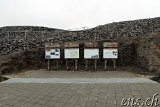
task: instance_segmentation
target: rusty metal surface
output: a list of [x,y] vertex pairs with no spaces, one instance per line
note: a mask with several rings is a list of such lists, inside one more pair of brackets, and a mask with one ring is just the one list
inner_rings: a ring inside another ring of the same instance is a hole
[[118,47],[118,43],[116,42],[104,42],[103,45],[103,47]]
[[48,48],[60,48],[61,47],[60,43],[56,42],[54,43],[45,43],[45,47]]
[[86,42],[85,44],[84,42],[84,47],[99,47],[99,46],[98,42]]
[[79,47],[79,42],[65,42],[64,45],[64,47],[70,48],[71,47]]

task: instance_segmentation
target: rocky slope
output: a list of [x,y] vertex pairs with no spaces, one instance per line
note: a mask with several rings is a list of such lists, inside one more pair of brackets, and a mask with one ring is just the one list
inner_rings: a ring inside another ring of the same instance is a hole
[[4,27],[0,28],[0,38],[1,36],[0,43],[0,55],[3,55],[11,53],[16,51],[21,50],[29,49],[37,47],[42,47],[44,43],[44,42],[51,41],[58,41],[62,42],[67,41],[88,40],[111,40],[118,41],[119,39],[128,38],[133,38],[137,37],[142,34],[145,34],[153,32],[160,32],[160,17],[156,18],[147,19],[131,21],[119,22],[113,23],[100,26],[99,26],[95,28],[82,31],[68,31],[58,30],[50,28],[40,27],[34,27],[28,26],[20,27],[22,26]]
[[[92,29],[90,29],[79,31],[67,31],[59,29],[55,29],[43,27],[23,26],[16,26],[4,27],[0,28],[0,67],[1,67],[0,71],[5,71],[9,65],[12,69],[11,63],[13,60],[14,59],[18,58],[22,55],[26,57],[21,58],[25,60],[21,61],[17,59],[13,61],[19,63],[17,64],[12,64],[15,66],[19,66],[20,64],[23,68],[27,68],[26,64],[29,63],[34,62],[33,66],[37,67],[39,65],[45,65],[44,57],[44,43],[49,42],[53,42],[57,41],[62,43],[66,41],[78,41],[82,42],[87,41],[96,41],[100,42],[101,45],[103,41],[117,41],[119,44],[119,57],[117,61],[118,66],[119,65],[138,65],[144,68],[149,71],[159,71],[159,58],[158,60],[159,56],[158,57],[159,51],[159,47],[158,42],[155,42],[155,39],[160,40],[158,39],[160,31],[160,17],[156,17],[158,18],[144,19],[131,21],[117,22],[99,26]],[[151,39],[150,36],[146,36],[153,32],[156,32],[155,36],[151,36],[152,38]],[[7,62],[4,63],[4,57],[7,58],[7,57],[11,60],[7,63]],[[27,52],[28,52],[29,57],[23,54]],[[34,52],[37,48],[40,52]],[[38,62],[35,61],[35,58],[38,58]],[[20,53],[16,55],[12,55],[15,53]],[[79,62],[83,64],[83,61]],[[4,65],[8,65],[8,66],[4,67]],[[33,51],[28,51],[28,50],[32,50]],[[20,55],[19,57],[16,56]],[[37,56],[40,55],[41,57]],[[32,56],[32,58],[30,57],[29,56]],[[103,62],[102,58],[101,61]],[[157,54],[154,53],[157,52]],[[150,56],[153,55],[152,57]]]
[[160,33],[153,33],[139,37],[136,40],[135,38],[135,42],[134,42],[136,46],[136,61],[137,65],[139,65],[149,71],[154,72],[160,72],[160,43],[159,45],[160,39]]

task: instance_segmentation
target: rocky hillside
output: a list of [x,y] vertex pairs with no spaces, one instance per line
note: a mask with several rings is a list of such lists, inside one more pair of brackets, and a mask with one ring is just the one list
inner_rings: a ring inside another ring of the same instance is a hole
[[136,65],[139,65],[149,71],[154,72],[160,72],[160,42],[159,44],[160,40],[160,33],[152,33],[147,35],[146,35],[136,38],[134,42],[136,47],[136,61],[134,61],[138,64]]
[[66,31],[43,27],[36,27],[26,26],[20,27],[22,26],[16,26],[4,27],[0,28],[0,55],[4,55],[15,52],[20,50],[31,49],[37,47],[43,47],[44,43],[44,42],[51,41],[58,41],[62,42],[69,41],[92,40],[90,41],[95,40],[95,41],[100,40],[109,40],[118,41],[119,39],[128,38],[134,38],[140,36],[141,34],[145,34],[153,32],[160,32],[160,17],[157,18],[147,19],[131,21],[119,22],[104,25],[96,27],[97,28],[90,29],[83,31]]
[[[34,62],[35,67],[36,66],[41,65],[45,65],[44,60],[44,49],[43,49],[45,43],[49,41],[52,42],[58,41],[62,43],[66,41],[99,41],[102,45],[102,41],[117,41],[119,44],[119,54],[117,62],[118,65],[138,65],[144,68],[149,71],[158,71],[159,67],[159,56],[157,55],[160,55],[158,42],[154,40],[159,40],[160,26],[160,17],[156,17],[158,18],[144,19],[131,21],[117,22],[99,26],[94,28],[80,31],[68,31],[59,29],[55,29],[43,27],[23,26],[16,26],[4,27],[0,28],[0,67],[5,69],[0,69],[0,71],[5,71],[8,66],[3,67],[5,66],[3,65],[8,65],[12,68],[11,64],[9,63],[16,61],[19,61],[18,64],[13,64],[14,66],[19,65],[23,66],[20,68],[27,68],[26,63],[30,63]],[[18,55],[12,55],[14,56],[10,55],[16,53],[18,54],[18,52],[22,52],[20,53],[25,57],[21,58],[24,60],[19,59]],[[10,58],[9,62],[4,62],[4,57],[10,57]],[[42,52],[35,52],[35,48],[43,48],[41,49],[39,50]],[[147,36],[152,33],[153,35],[153,32],[157,32],[154,34],[157,36]],[[37,62],[33,59],[37,58],[39,61]],[[27,56],[26,52],[30,52]],[[20,60],[15,60],[13,61],[13,59],[17,59],[17,58]],[[29,58],[30,55],[33,58]],[[39,60],[39,55],[41,56]],[[157,54],[154,53],[157,52]],[[33,49],[34,51],[31,50]]]
[[38,31],[36,32],[41,31],[49,31],[51,32],[56,31],[54,32],[58,31],[56,32],[61,31],[65,31],[61,29],[57,29],[45,27],[31,26],[4,26],[6,27],[1,27],[0,30],[1,34],[3,32],[11,32],[18,31],[16,32],[21,31]]

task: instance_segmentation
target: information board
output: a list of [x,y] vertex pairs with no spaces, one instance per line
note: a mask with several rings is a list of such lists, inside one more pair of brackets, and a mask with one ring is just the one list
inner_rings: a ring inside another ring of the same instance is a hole
[[118,49],[103,49],[103,58],[118,58]]
[[75,49],[65,49],[64,53],[65,51],[64,55],[65,53],[65,58],[68,59],[79,58],[79,49],[77,48],[73,48]]
[[93,59],[98,59],[99,57],[99,49],[84,49],[84,58]]
[[45,52],[45,58],[48,59],[59,59],[60,57],[60,49],[46,49]]

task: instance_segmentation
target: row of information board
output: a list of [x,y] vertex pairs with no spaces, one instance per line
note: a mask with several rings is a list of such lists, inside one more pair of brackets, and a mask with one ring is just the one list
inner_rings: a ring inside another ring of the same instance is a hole
[[[58,43],[46,43],[45,46],[45,58],[48,59],[48,71],[50,68],[50,59],[60,59],[62,57],[61,54],[61,49],[64,49],[64,57],[66,60],[66,67],[67,71],[69,68],[69,64],[68,66],[69,61],[67,60],[72,59],[75,61],[75,70],[79,69],[78,68],[77,60],[80,58],[81,58],[79,52],[80,54],[79,43],[77,42],[65,42],[63,45]],[[97,61],[99,58],[100,57],[99,52],[99,43],[97,42],[87,42],[83,44],[84,46],[83,45],[84,50],[83,50],[85,62],[86,62],[86,66],[85,67],[87,71],[88,67],[88,59],[94,59],[95,65],[94,63],[95,69],[96,71],[97,67]],[[118,43],[116,42],[103,42],[103,57],[105,60],[105,64],[104,69],[107,69],[107,59],[112,59],[113,63],[113,69],[115,69],[116,61],[116,60],[118,57]],[[57,64],[57,70],[58,68],[58,60],[56,60]]]
[[[71,48],[69,49],[64,49],[64,58],[67,59],[78,59],[79,57],[79,48]],[[60,49],[56,48],[57,49],[45,49],[45,58],[48,59],[60,59],[61,56]],[[96,48],[92,49],[88,48],[89,49],[84,49],[84,58],[89,59],[98,59],[99,57],[99,51],[98,47],[96,50]],[[118,49],[114,49],[108,48],[110,49],[103,49],[103,58],[110,58],[117,59],[118,57]]]

